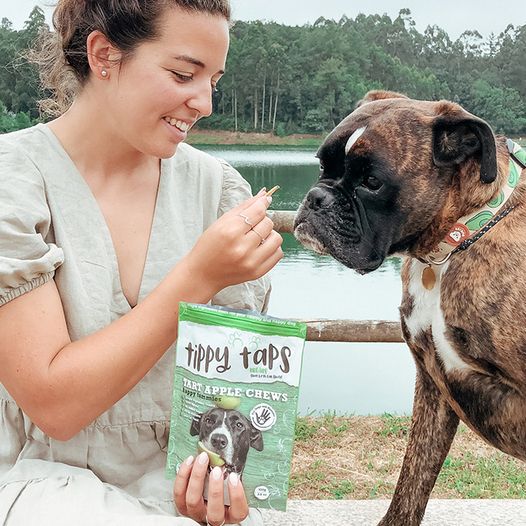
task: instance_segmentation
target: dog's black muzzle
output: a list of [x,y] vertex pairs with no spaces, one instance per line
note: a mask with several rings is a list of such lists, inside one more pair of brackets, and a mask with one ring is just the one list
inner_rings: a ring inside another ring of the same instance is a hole
[[383,261],[383,257],[378,257],[370,239],[366,236],[369,231],[368,225],[362,224],[365,217],[365,212],[360,213],[359,205],[354,198],[336,184],[332,185],[320,182],[308,192],[298,210],[294,223],[294,235],[302,244],[320,254],[329,254],[346,266],[362,273],[367,273],[377,269]]

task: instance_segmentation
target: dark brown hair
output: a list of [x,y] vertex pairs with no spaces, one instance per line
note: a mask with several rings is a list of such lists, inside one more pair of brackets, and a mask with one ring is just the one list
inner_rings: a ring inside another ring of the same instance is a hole
[[53,16],[53,24],[55,32],[44,35],[30,58],[39,65],[42,88],[51,94],[51,99],[40,101],[41,112],[51,115],[61,114],[69,107],[89,76],[90,70],[87,54],[87,37],[94,30],[100,30],[122,54],[123,60],[130,56],[141,42],[155,40],[159,35],[160,21],[165,8],[178,7],[188,11],[202,12],[224,17],[229,22],[231,17],[229,0],[58,0]]

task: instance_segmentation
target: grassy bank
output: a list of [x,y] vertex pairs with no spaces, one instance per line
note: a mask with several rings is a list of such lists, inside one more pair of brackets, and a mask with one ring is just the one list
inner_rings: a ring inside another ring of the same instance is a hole
[[[322,417],[300,417],[297,422],[291,476],[290,499],[355,499],[388,498],[392,496],[402,462],[407,442],[410,417],[391,416],[387,414],[380,417],[338,417],[330,414]],[[526,469],[523,463],[490,447],[462,424],[459,428],[452,447],[447,457],[432,494],[432,498],[500,498],[526,498]]]
[[323,140],[323,136],[319,135],[303,135],[297,134],[281,137],[268,133],[240,133],[216,130],[201,130],[197,129],[190,133],[186,142],[193,145],[239,145],[248,146],[248,145],[299,147],[308,147],[317,148]]
[[[295,134],[287,136],[281,137],[268,133],[256,133],[234,132],[219,130],[202,130],[196,129],[191,132],[186,142],[193,145],[226,145],[255,146],[262,146],[305,147],[317,149],[326,135]],[[526,138],[521,137],[513,139],[526,147]]]

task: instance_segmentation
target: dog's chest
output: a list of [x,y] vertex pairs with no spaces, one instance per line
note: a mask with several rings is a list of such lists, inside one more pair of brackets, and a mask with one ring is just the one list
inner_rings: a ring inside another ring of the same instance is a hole
[[433,268],[437,281],[431,291],[425,288],[422,281],[422,272],[426,266],[414,258],[405,264],[409,266],[404,271],[404,296],[402,308],[402,318],[406,325],[410,341],[418,347],[418,342],[424,340],[423,335],[431,334],[435,354],[440,361],[446,373],[455,370],[471,370],[470,366],[464,362],[449,341],[447,335],[447,327],[441,304],[444,299],[441,294],[441,280],[447,271],[448,263]]

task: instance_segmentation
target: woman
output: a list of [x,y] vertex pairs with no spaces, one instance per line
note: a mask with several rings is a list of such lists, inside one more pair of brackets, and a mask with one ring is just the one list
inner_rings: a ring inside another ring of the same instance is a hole
[[[246,182],[230,166],[181,143],[196,120],[211,113],[211,94],[225,69],[230,11],[227,0],[59,0],[54,16],[58,54],[46,53],[58,101],[66,102],[71,94],[62,90],[64,72],[75,75],[71,107],[52,122],[0,137],[0,384],[0,523],[9,525],[46,524],[207,524],[238,523],[249,514],[242,484],[234,475],[229,479],[230,507],[223,506],[222,482],[211,477],[208,503],[201,498],[208,461],[206,455],[184,462],[173,488],[164,478],[174,355],[179,301],[220,303],[240,308],[264,309],[269,286],[263,276],[282,258],[281,239],[265,214],[270,201],[263,190],[253,198]],[[258,514],[250,513],[247,524],[260,522]],[[181,517],[175,518],[174,502]]]

